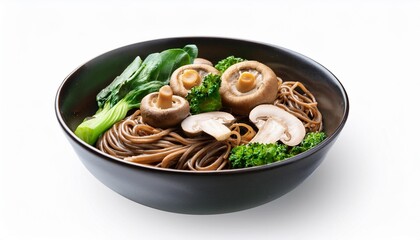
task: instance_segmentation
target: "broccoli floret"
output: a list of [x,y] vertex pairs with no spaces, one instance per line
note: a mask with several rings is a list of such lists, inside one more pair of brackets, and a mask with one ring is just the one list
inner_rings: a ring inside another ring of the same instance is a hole
[[219,61],[215,66],[216,69],[222,74],[226,69],[235,64],[246,60],[238,57],[230,56],[226,58]]
[[306,135],[302,142],[298,145],[293,147],[289,147],[283,144],[279,143],[261,144],[263,143],[250,143],[245,145],[241,145],[233,148],[230,153],[229,160],[231,164],[232,168],[243,168],[263,165],[283,160],[294,156],[298,154],[308,150],[314,147],[324,140],[325,140],[326,136],[325,132],[311,132],[306,134]]
[[213,74],[209,74],[204,77],[202,85],[197,86],[193,87],[189,93],[186,98],[190,105],[190,110],[192,114],[196,114],[206,112],[215,111],[219,110],[222,106],[221,95],[220,97],[219,89],[221,84],[221,80],[220,75]]
[[250,143],[246,145],[242,145],[232,148],[229,158],[232,168],[241,168],[257,166],[263,165],[286,159],[288,157],[287,150],[287,146],[283,144],[272,143],[268,144],[256,143]]
[[327,137],[325,132],[308,132],[305,137],[299,145],[292,147],[289,153],[292,157],[293,156],[306,151],[314,147],[324,140]]

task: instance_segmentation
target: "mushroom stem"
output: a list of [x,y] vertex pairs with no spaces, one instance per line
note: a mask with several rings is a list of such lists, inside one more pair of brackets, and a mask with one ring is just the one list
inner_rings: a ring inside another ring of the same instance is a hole
[[250,142],[256,142],[265,144],[269,143],[273,143],[276,142],[282,138],[287,130],[287,129],[281,122],[276,119],[272,118],[268,118],[259,130],[258,132]]
[[247,92],[255,88],[256,83],[256,79],[254,75],[252,73],[248,72],[243,72],[239,77],[238,81],[236,84],[236,86],[237,90],[243,93]]
[[157,107],[161,108],[162,109],[167,109],[172,107],[172,99],[173,93],[171,87],[167,85],[161,87],[157,98]]
[[199,73],[195,70],[191,69],[188,69],[184,71],[180,77],[183,84],[186,89],[189,90],[200,83],[200,77]]
[[199,124],[201,129],[206,133],[214,137],[216,140],[221,141],[226,140],[231,134],[231,130],[226,126],[219,121],[214,119],[206,119],[208,120],[201,121],[197,124]]

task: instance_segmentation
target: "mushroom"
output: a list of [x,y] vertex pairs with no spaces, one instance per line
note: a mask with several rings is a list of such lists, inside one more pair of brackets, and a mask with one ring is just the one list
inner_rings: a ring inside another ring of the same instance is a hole
[[279,140],[285,144],[289,146],[294,146],[299,144],[303,139],[306,133],[305,128],[303,124],[298,118],[284,110],[274,105],[268,104],[263,104],[254,108],[250,113],[249,117],[250,121],[254,123],[259,130],[252,140],[249,142],[270,143],[274,143]]
[[204,64],[208,65],[213,66],[212,62],[206,59],[202,58],[195,58],[193,63],[196,64]]
[[154,127],[163,128],[173,127],[178,124],[189,115],[189,105],[188,101],[181,97],[173,95],[171,87],[167,85],[160,88],[159,92],[150,93],[142,99],[140,109],[142,118],[144,123],[148,124]]
[[219,74],[219,71],[214,67],[207,64],[189,64],[181,67],[175,70],[171,76],[170,81],[170,85],[175,95],[181,96],[182,97],[186,97],[189,91],[192,87],[200,85],[202,83],[202,79],[207,75],[211,73],[215,74]]
[[278,83],[279,81],[276,75],[271,68],[257,61],[245,61],[238,63],[231,66],[225,71],[221,77],[222,80],[220,89],[223,105],[231,109],[232,112],[241,115],[248,115],[251,110],[257,105],[267,103],[273,103],[277,96]]
[[216,111],[210,112],[202,113],[190,116],[186,118],[182,121],[181,126],[183,130],[187,135],[194,136],[198,135],[203,132],[204,132],[212,136],[219,141],[222,141],[226,139],[231,135],[231,130],[225,125],[229,125],[234,122],[235,119],[234,116],[226,112]]

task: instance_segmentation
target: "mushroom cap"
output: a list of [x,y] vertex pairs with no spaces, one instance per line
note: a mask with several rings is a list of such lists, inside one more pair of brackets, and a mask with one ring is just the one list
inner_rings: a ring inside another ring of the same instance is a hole
[[170,81],[170,85],[172,89],[174,94],[182,97],[186,97],[188,93],[188,91],[184,86],[180,77],[183,73],[186,70],[191,69],[197,71],[201,78],[199,85],[202,83],[202,79],[207,75],[211,73],[215,74],[219,74],[219,71],[211,65],[205,64],[199,63],[201,64],[190,64],[182,66],[175,70],[171,76]]
[[[284,110],[274,105],[270,104],[263,104],[256,107],[250,112],[249,117],[250,121],[254,123],[258,127],[259,131],[255,137],[256,138],[263,131],[267,131],[264,135],[266,136],[262,138],[258,137],[260,139],[264,139],[265,143],[274,142],[280,140],[285,144],[289,146],[294,146],[298,144],[302,141],[305,136],[306,132],[305,128],[303,124],[298,118]],[[267,127],[266,122],[267,124],[268,120],[271,126]],[[278,135],[274,136],[276,131]]]
[[235,121],[235,117],[229,113],[220,111],[214,111],[212,112],[208,112],[192,115],[186,118],[181,122],[181,126],[183,130],[186,134],[190,136],[194,136],[198,135],[204,131],[205,132],[213,136],[218,139],[225,137],[232,132],[224,125],[229,125]]
[[172,98],[172,107],[164,109],[158,107],[157,104],[158,92],[154,92],[149,94],[142,99],[140,107],[143,122],[157,128],[166,128],[173,127],[177,125],[189,115],[189,110],[190,110],[188,101],[181,97],[173,95]]
[[[257,61],[245,61],[238,63],[231,66],[225,71],[221,77],[222,80],[220,90],[219,89],[222,99],[223,105],[229,108],[233,113],[243,115],[248,115],[249,113],[255,106],[266,103],[273,103],[277,96],[278,84],[279,80],[273,70],[267,66]],[[256,84],[255,88],[247,92],[240,92],[236,85],[241,72],[250,72],[256,76]]]
[[206,59],[202,58],[195,58],[193,63],[196,64],[204,64],[208,65],[213,66],[212,62]]

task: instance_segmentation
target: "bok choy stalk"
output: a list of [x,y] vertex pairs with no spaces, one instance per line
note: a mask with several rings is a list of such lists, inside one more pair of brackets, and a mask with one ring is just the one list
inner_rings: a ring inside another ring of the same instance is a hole
[[91,145],[95,144],[98,138],[115,123],[119,121],[125,117],[130,109],[139,108],[141,99],[149,93],[158,91],[160,87],[169,83],[170,76],[174,70],[184,65],[192,63],[197,56],[198,50],[195,45],[186,45],[183,49],[179,48],[169,49],[159,53],[149,54],[143,62],[140,57],[136,57],[132,63],[118,76],[113,81],[113,82],[99,92],[96,98],[99,110],[93,116],[85,119],[75,130],[75,134],[84,141]]

